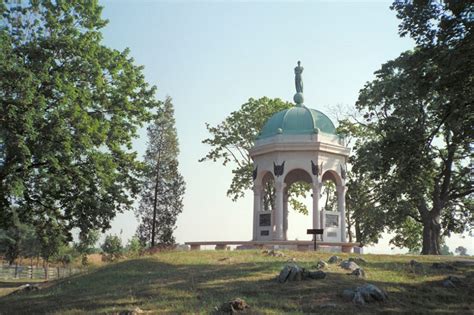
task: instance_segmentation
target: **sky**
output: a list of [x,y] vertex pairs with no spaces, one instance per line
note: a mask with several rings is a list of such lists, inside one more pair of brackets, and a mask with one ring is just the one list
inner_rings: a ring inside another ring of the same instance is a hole
[[[147,82],[158,87],[157,98],[172,97],[180,146],[180,171],[186,182],[183,213],[179,216],[175,233],[177,242],[213,240],[250,240],[252,231],[253,203],[251,190],[235,203],[225,195],[232,178],[231,168],[212,162],[198,162],[211,148],[201,142],[209,136],[204,124],[217,125],[250,98],[269,97],[291,101],[294,94],[294,68],[298,60],[302,61],[305,99],[306,106],[319,110],[333,117],[338,106],[350,107],[354,105],[360,89],[374,77],[373,73],[385,62],[414,46],[412,39],[398,37],[398,22],[393,11],[389,9],[390,1],[151,1],[138,0],[130,1],[110,0],[100,2],[104,6],[103,15],[110,22],[103,30],[103,44],[119,50],[129,47],[136,64],[143,65]],[[133,213],[129,212],[117,216],[112,225],[111,233],[121,233],[123,239],[128,239],[134,234],[138,223]],[[305,232],[311,226],[311,218],[291,211],[289,221],[289,239],[309,239]],[[407,250],[392,249],[388,242],[389,238],[386,234],[378,245],[365,249],[368,253],[401,253]],[[452,250],[462,244],[472,254],[474,250],[473,238],[456,236],[446,241]],[[141,129],[140,136],[134,143],[135,149],[142,155],[146,149],[146,131]]]

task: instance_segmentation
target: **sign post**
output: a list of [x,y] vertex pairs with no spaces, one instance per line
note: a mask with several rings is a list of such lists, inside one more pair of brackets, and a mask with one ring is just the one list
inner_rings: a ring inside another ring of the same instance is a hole
[[307,229],[307,234],[309,234],[313,235],[314,245],[314,251],[316,251],[316,235],[322,235],[324,230],[322,229]]

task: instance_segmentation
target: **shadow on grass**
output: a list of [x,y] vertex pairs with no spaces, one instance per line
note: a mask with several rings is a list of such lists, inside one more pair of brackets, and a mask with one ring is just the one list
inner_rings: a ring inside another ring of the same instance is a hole
[[[453,313],[466,313],[472,305],[474,296],[472,278],[469,287],[450,289],[443,288],[439,283],[425,282],[414,284],[401,284],[383,281],[366,281],[338,272],[329,272],[325,280],[311,280],[281,284],[275,280],[285,261],[261,261],[249,263],[209,264],[167,264],[152,258],[125,261],[106,266],[85,274],[75,276],[59,281],[55,285],[37,292],[17,294],[0,299],[0,314],[63,313],[68,310],[99,313],[109,313],[132,309],[137,306],[144,310],[152,310],[156,312],[188,313],[192,312],[207,313],[215,311],[215,307],[226,301],[238,297],[245,299],[252,308],[252,312],[333,313],[404,313],[409,312],[428,313],[432,312]],[[354,288],[368,282],[388,290],[390,298],[388,302],[371,304],[361,308],[343,300],[340,294],[345,288]],[[379,269],[390,270],[396,266],[386,263],[367,263],[365,268],[370,271]]]

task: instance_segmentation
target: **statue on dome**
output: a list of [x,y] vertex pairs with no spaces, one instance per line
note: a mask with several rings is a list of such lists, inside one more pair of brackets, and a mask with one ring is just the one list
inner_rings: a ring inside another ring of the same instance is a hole
[[297,93],[303,93],[303,86],[302,73],[304,69],[301,65],[301,63],[299,60],[297,63],[297,67],[294,68],[295,76],[295,84]]

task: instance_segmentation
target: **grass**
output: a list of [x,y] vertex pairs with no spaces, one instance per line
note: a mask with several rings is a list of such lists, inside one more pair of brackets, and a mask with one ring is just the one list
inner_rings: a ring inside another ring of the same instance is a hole
[[[93,313],[112,314],[138,307],[151,313],[212,313],[224,302],[237,297],[244,299],[251,307],[250,312],[275,314],[284,313],[300,314],[305,313],[345,313],[414,313],[472,314],[474,310],[474,265],[461,265],[455,270],[430,269],[432,262],[452,262],[459,257],[364,255],[367,263],[361,265],[367,273],[367,279],[357,279],[336,265],[329,265],[326,279],[279,284],[275,279],[289,258],[295,258],[300,267],[311,268],[320,259],[326,260],[333,254],[321,253],[284,251],[286,257],[269,257],[258,251],[201,251],[197,252],[166,252],[147,257],[122,261],[95,268],[86,273],[49,283],[46,288],[34,292],[5,295],[0,300],[0,314],[74,314]],[[365,283],[372,283],[386,290],[390,296],[388,302],[371,304],[361,307],[343,300],[340,294],[345,288],[354,288]],[[455,275],[463,279],[464,285],[458,288],[446,289],[440,283],[447,275]],[[414,273],[409,264],[412,258],[423,264]],[[12,291],[2,291],[8,284],[0,283],[0,296]],[[356,255],[338,254],[343,258]]]

